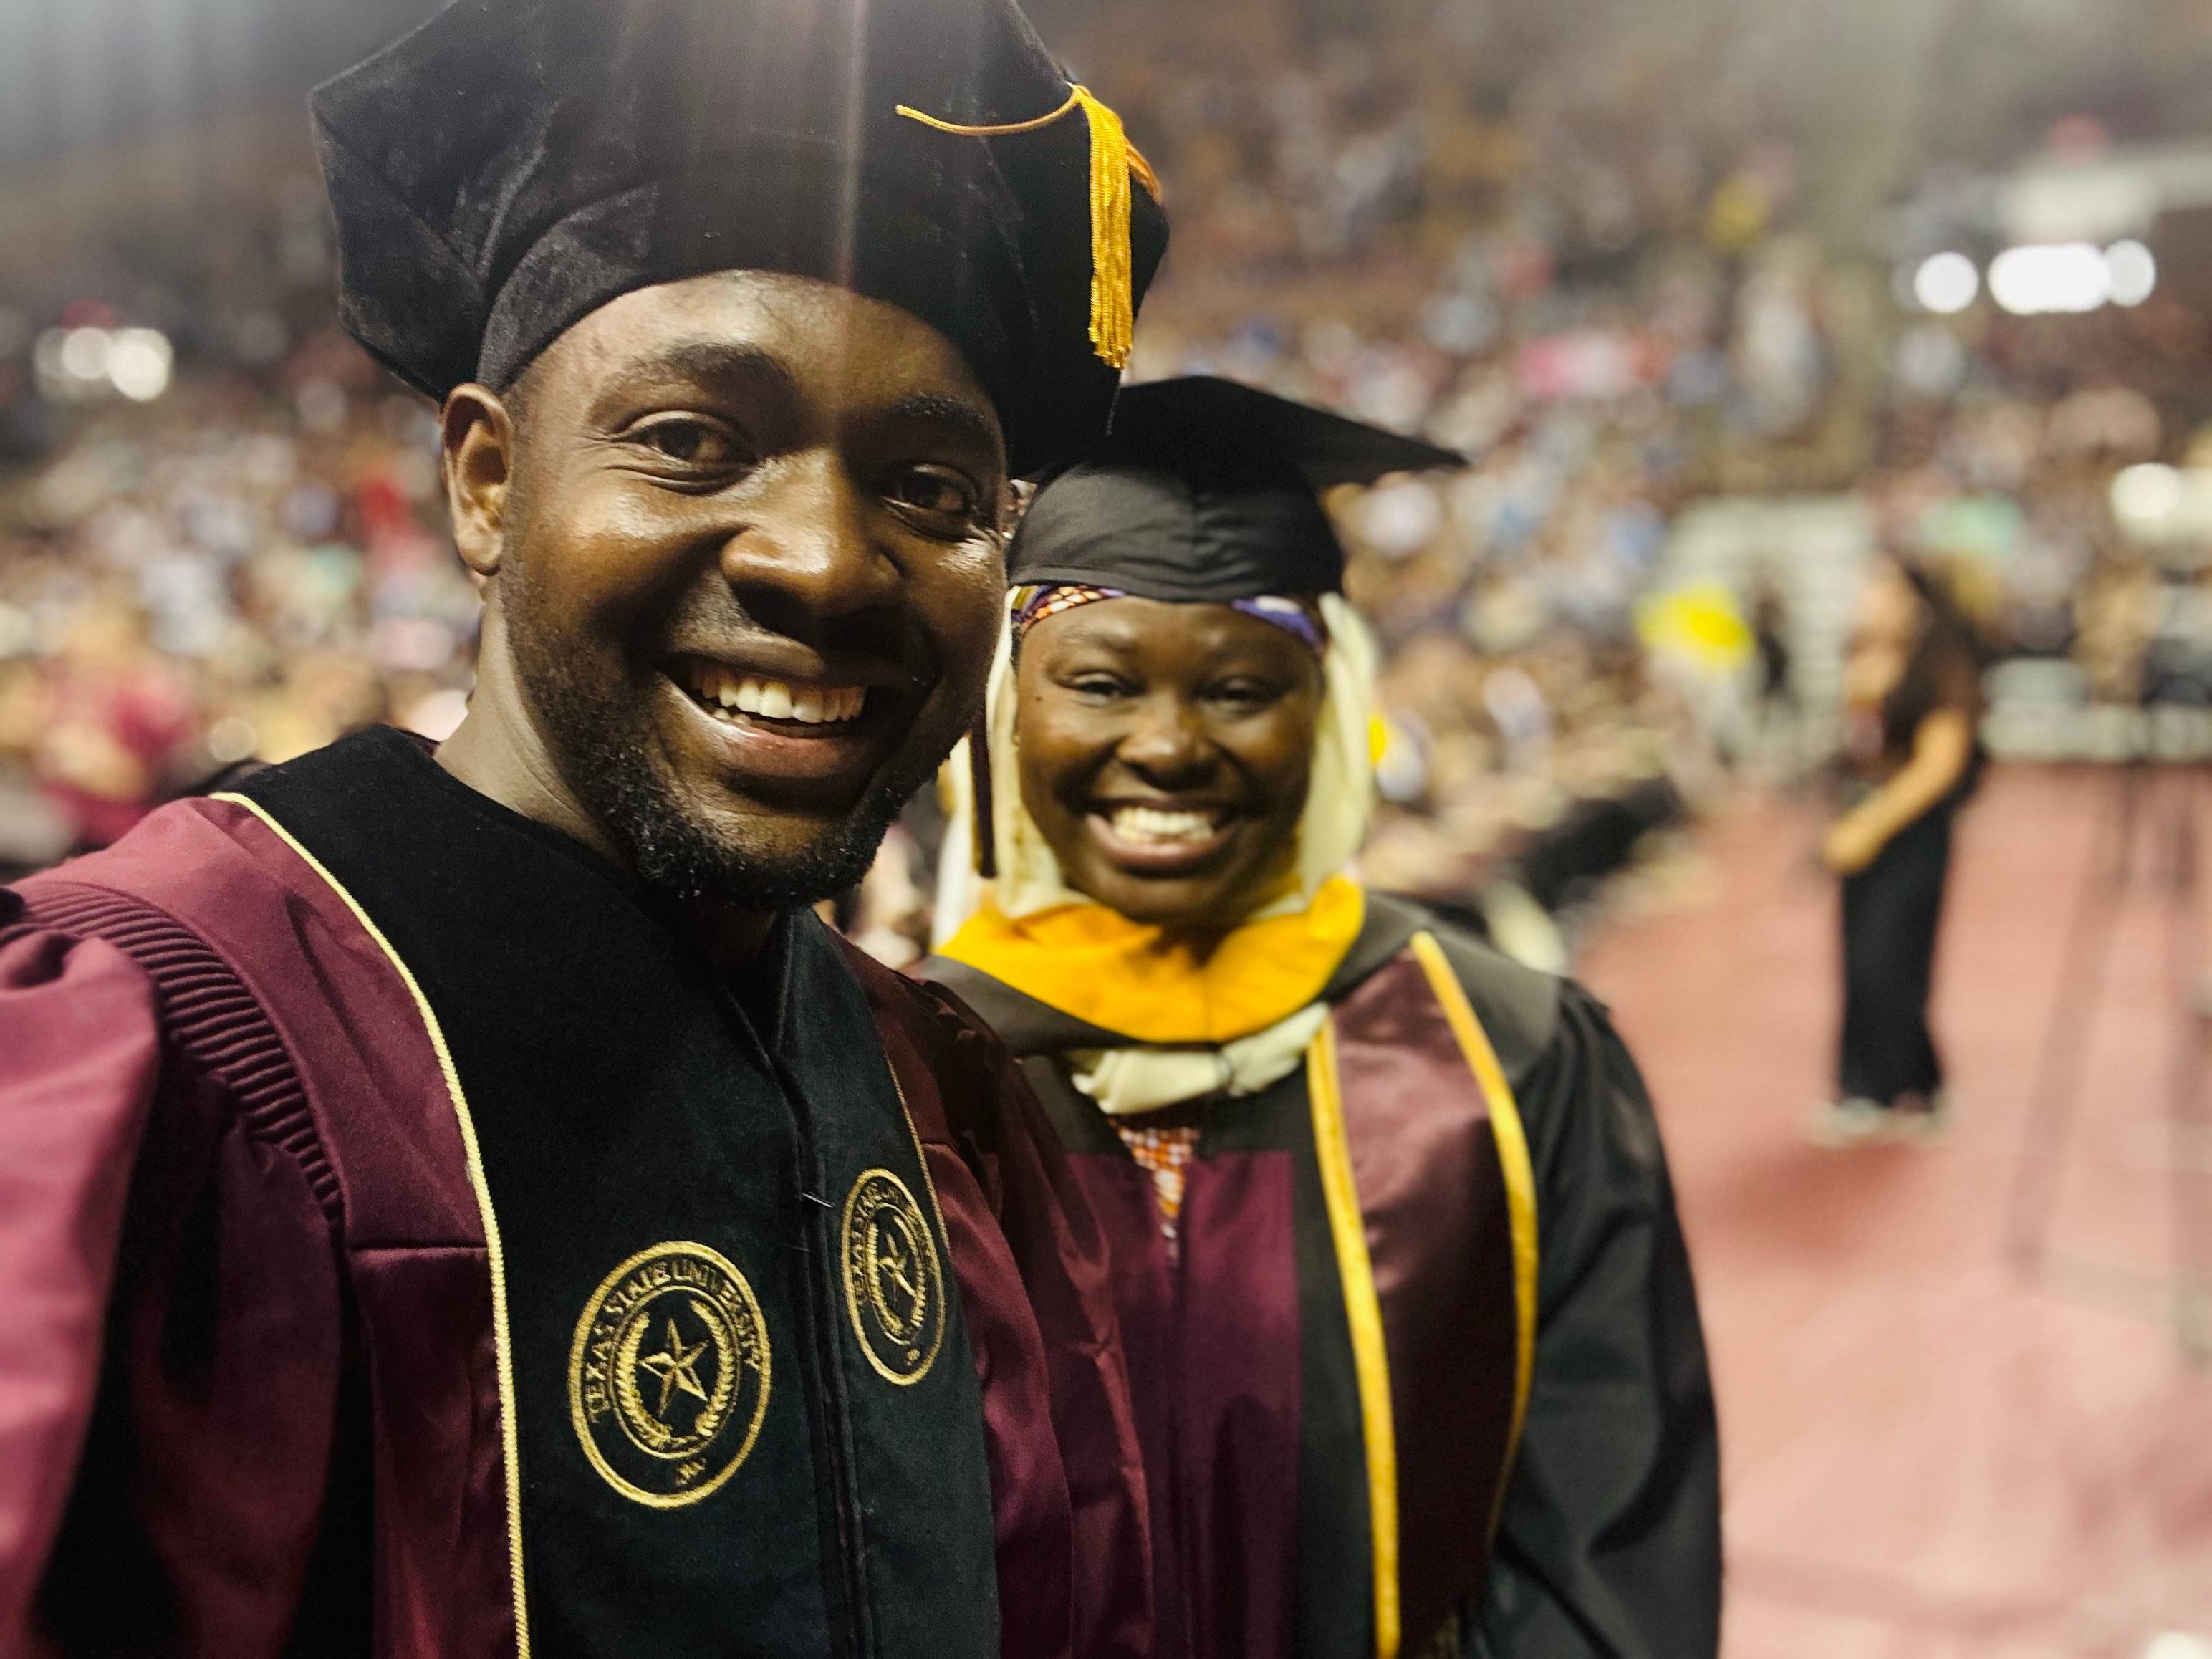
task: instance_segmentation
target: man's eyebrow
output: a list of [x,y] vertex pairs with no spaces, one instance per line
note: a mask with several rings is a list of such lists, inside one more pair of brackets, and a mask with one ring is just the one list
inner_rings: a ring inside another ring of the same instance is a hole
[[909,392],[893,401],[885,413],[893,421],[934,424],[950,428],[996,451],[1002,440],[998,422],[985,408],[970,400],[933,392]]
[[787,398],[796,399],[799,389],[795,375],[775,353],[760,346],[732,343],[695,340],[673,342],[643,353],[623,366],[623,379],[635,380],[665,376],[712,385],[740,382],[765,386]]

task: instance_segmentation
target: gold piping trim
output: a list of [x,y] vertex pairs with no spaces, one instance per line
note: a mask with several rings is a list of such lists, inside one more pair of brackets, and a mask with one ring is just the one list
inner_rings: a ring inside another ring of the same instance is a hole
[[951,123],[902,103],[895,106],[896,113],[945,134],[989,138],[1012,137],[1048,128],[1079,107],[1085,118],[1090,140],[1089,198],[1092,259],[1089,336],[1097,357],[1118,371],[1127,368],[1133,346],[1135,307],[1132,234],[1133,177],[1158,201],[1161,194],[1156,173],[1129,142],[1121,117],[1079,83],[1072,83],[1068,98],[1051,113],[1029,120],[987,125]]
[[1333,1018],[1324,1021],[1306,1051],[1307,1071],[1318,1166],[1342,1284],[1359,1396],[1368,1481],[1373,1564],[1376,1659],[1395,1659],[1401,1641],[1397,1466],[1388,1363],[1380,1309],[1343,1120]]
[[951,1244],[940,1203],[927,1161],[926,1149],[921,1139],[896,1066],[886,1051],[884,1060],[913,1145],[940,1237],[949,1261],[951,1258]]
[[1539,1240],[1534,1176],[1524,1127],[1509,1083],[1493,1048],[1437,939],[1423,930],[1413,934],[1410,945],[1445,1013],[1456,1041],[1487,1102],[1506,1192],[1513,1249],[1516,1320],[1516,1346],[1514,1403],[1504,1462],[1492,1510],[1491,1531],[1495,1535],[1508,1480],[1525,1422],[1531,1389],[1537,1318]]
[[[1046,115],[1024,121],[994,125],[971,125],[953,123],[904,104],[895,106],[895,113],[941,132],[956,136],[992,137],[1018,136],[1041,130],[1058,121],[1091,96],[1087,88],[1071,83],[1071,93],[1062,104]],[[1155,170],[1133,143],[1127,145],[1127,166],[1156,201],[1164,193]]]
[[1071,83],[1070,94],[1061,105],[1043,116],[1024,121],[990,125],[971,125],[950,122],[910,106],[901,104],[895,106],[895,113],[946,134],[970,137],[996,137],[1016,136],[1038,131],[1056,122],[1081,103],[1082,90]]
[[484,1231],[492,1288],[497,1379],[502,1411],[502,1453],[507,1479],[507,1524],[519,1659],[528,1659],[531,1650],[523,1559],[518,1422],[501,1243],[472,1120],[459,1078],[438,1019],[410,969],[358,901],[319,860],[263,806],[244,795],[223,791],[210,798],[242,806],[261,821],[339,897],[390,962],[410,994],[435,1054],[462,1137],[469,1176]]

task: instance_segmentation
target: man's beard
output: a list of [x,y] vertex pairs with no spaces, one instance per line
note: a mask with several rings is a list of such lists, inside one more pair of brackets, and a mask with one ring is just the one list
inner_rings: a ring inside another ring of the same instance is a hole
[[563,778],[586,810],[628,854],[637,878],[665,896],[678,901],[717,899],[747,910],[782,910],[811,904],[853,889],[866,876],[887,830],[909,798],[933,776],[943,755],[898,756],[842,817],[823,823],[799,845],[770,852],[717,830],[687,807],[672,781],[655,763],[656,739],[635,703],[607,698],[577,680],[565,668],[573,657],[537,633],[527,603],[514,606],[507,617],[514,665],[529,706]]
[[865,878],[887,830],[908,799],[927,778],[880,777],[843,817],[824,823],[801,844],[769,853],[720,834],[684,811],[680,798],[651,759],[647,733],[627,741],[615,738],[608,723],[584,709],[560,710],[542,701],[538,707],[549,738],[561,745],[565,763],[578,768],[569,779],[586,808],[629,853],[635,873],[646,884],[673,900],[719,899],[746,910],[781,910],[811,904],[854,888]]

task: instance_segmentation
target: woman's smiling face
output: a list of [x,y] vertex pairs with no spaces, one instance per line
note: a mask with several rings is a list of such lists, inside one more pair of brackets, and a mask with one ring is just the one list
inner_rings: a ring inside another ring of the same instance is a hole
[[1227,929],[1266,900],[1291,864],[1307,794],[1323,686],[1320,662],[1291,633],[1224,604],[1181,604],[1127,597],[1085,604],[1039,622],[1023,640],[1016,675],[1020,786],[1024,801],[1073,888],[1141,922],[1199,932]]

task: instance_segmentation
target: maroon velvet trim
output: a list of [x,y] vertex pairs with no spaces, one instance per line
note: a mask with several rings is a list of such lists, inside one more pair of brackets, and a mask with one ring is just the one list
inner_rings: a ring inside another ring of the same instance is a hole
[[32,1651],[26,1619],[75,1480],[94,1406],[132,1168],[160,1078],[161,1053],[152,993],[141,969],[112,946],[13,925],[22,915],[20,899],[0,889],[0,1655]]
[[[219,1196],[223,1226],[266,1231],[304,1210],[325,1230],[322,1239],[228,1255],[255,1284],[224,1292],[218,1337],[251,1348],[270,1322],[293,1322],[261,1360],[210,1400],[256,1405],[274,1460],[258,1457],[252,1431],[137,1414],[143,1464],[207,1461],[234,1474],[208,1487],[268,1520],[251,1540],[237,1525],[141,1511],[181,1565],[210,1551],[208,1566],[179,1565],[173,1583],[180,1621],[218,1606],[244,1573],[279,1624],[291,1615],[297,1563],[332,1516],[316,1512],[322,1456],[305,1445],[311,1432],[329,1433],[340,1391],[362,1385],[372,1454],[377,1653],[457,1659],[515,1650],[499,1396],[484,1240],[460,1135],[435,1054],[404,981],[338,895],[258,817],[236,804],[195,799],[161,808],[114,847],[22,884],[40,921],[114,939],[161,985],[164,1048],[191,1062],[164,1079],[164,1117],[195,1122],[210,1112],[236,1125],[236,1144],[283,1148],[285,1158],[249,1157]],[[125,1363],[134,1388],[158,1399],[165,1371],[152,1351]],[[168,1305],[157,1285],[135,1317],[161,1321]],[[173,1180],[173,1155],[149,1148],[156,1182]],[[204,1109],[179,1115],[184,1087]],[[343,1238],[343,1261],[317,1260]]]
[[1152,1534],[1151,1592],[1154,1614],[1153,1659],[1189,1659],[1190,1592],[1184,1578],[1177,1451],[1182,1378],[1177,1355],[1177,1299],[1173,1267],[1162,1235],[1152,1177],[1119,1148],[1110,1152],[1076,1152],[1067,1158],[1112,1260],[1115,1313],[1131,1388],[1135,1430],[1146,1477],[1147,1505]]
[[1189,1163],[1181,1224],[1182,1249],[1172,1259],[1165,1246],[1150,1176],[1122,1152],[1073,1154],[1070,1158],[1113,1254],[1117,1311],[1127,1356],[1153,1518],[1157,1659],[1211,1656],[1274,1659],[1292,1650],[1300,1509],[1301,1317],[1297,1297],[1294,1156],[1281,1150],[1214,1154]]
[[1516,1387],[1517,1316],[1508,1200],[1486,1103],[1417,960],[1402,953],[1337,1007],[1335,1023],[1345,1123],[1384,1331],[1398,1458],[1400,1590],[1404,1650],[1415,1653],[1483,1582],[1489,1554],[1488,1522],[1505,1469]]
[[385,1426],[374,1438],[374,1599],[384,1652],[397,1656],[495,1656],[514,1652],[516,1644],[508,1567],[505,1474],[489,1278],[484,1249],[472,1246],[357,1252],[349,1261],[350,1281],[380,1395],[374,1409]]
[[199,1068],[234,1106],[238,1121],[254,1139],[279,1148],[292,1160],[333,1226],[341,1220],[340,1186],[321,1145],[298,1072],[264,1010],[234,973],[198,934],[148,902],[100,887],[79,885],[64,878],[35,878],[23,886],[31,921],[71,935],[100,937],[127,954],[148,974],[158,994],[163,1033],[169,1047]]
[[1295,1228],[1295,1168],[1287,1150],[1223,1153],[1192,1161],[1182,1216],[1180,1356],[1184,1419],[1180,1439],[1189,1462],[1180,1475],[1179,1510],[1192,1577],[1192,1652],[1269,1659],[1292,1651],[1300,1516],[1301,1326]]
[[1114,1302],[1106,1241],[1050,1126],[1006,1048],[951,993],[897,975],[848,945],[848,958],[868,996],[888,1058],[921,1136],[946,1226],[964,1316],[983,1389],[986,1437],[997,1516],[1002,1652],[1010,1659],[1067,1654],[1134,1658],[1153,1653],[1151,1558],[1144,1472]]
[[[483,1233],[459,1131],[434,1051],[405,984],[341,896],[252,811],[231,802],[194,799],[160,809],[113,848],[64,866],[55,877],[81,889],[108,890],[166,913],[228,969],[253,1006],[248,1018],[267,1025],[293,1060],[321,1157],[335,1180],[349,1249],[484,1244]],[[270,1113],[271,1131],[290,1135],[295,1120]]]

